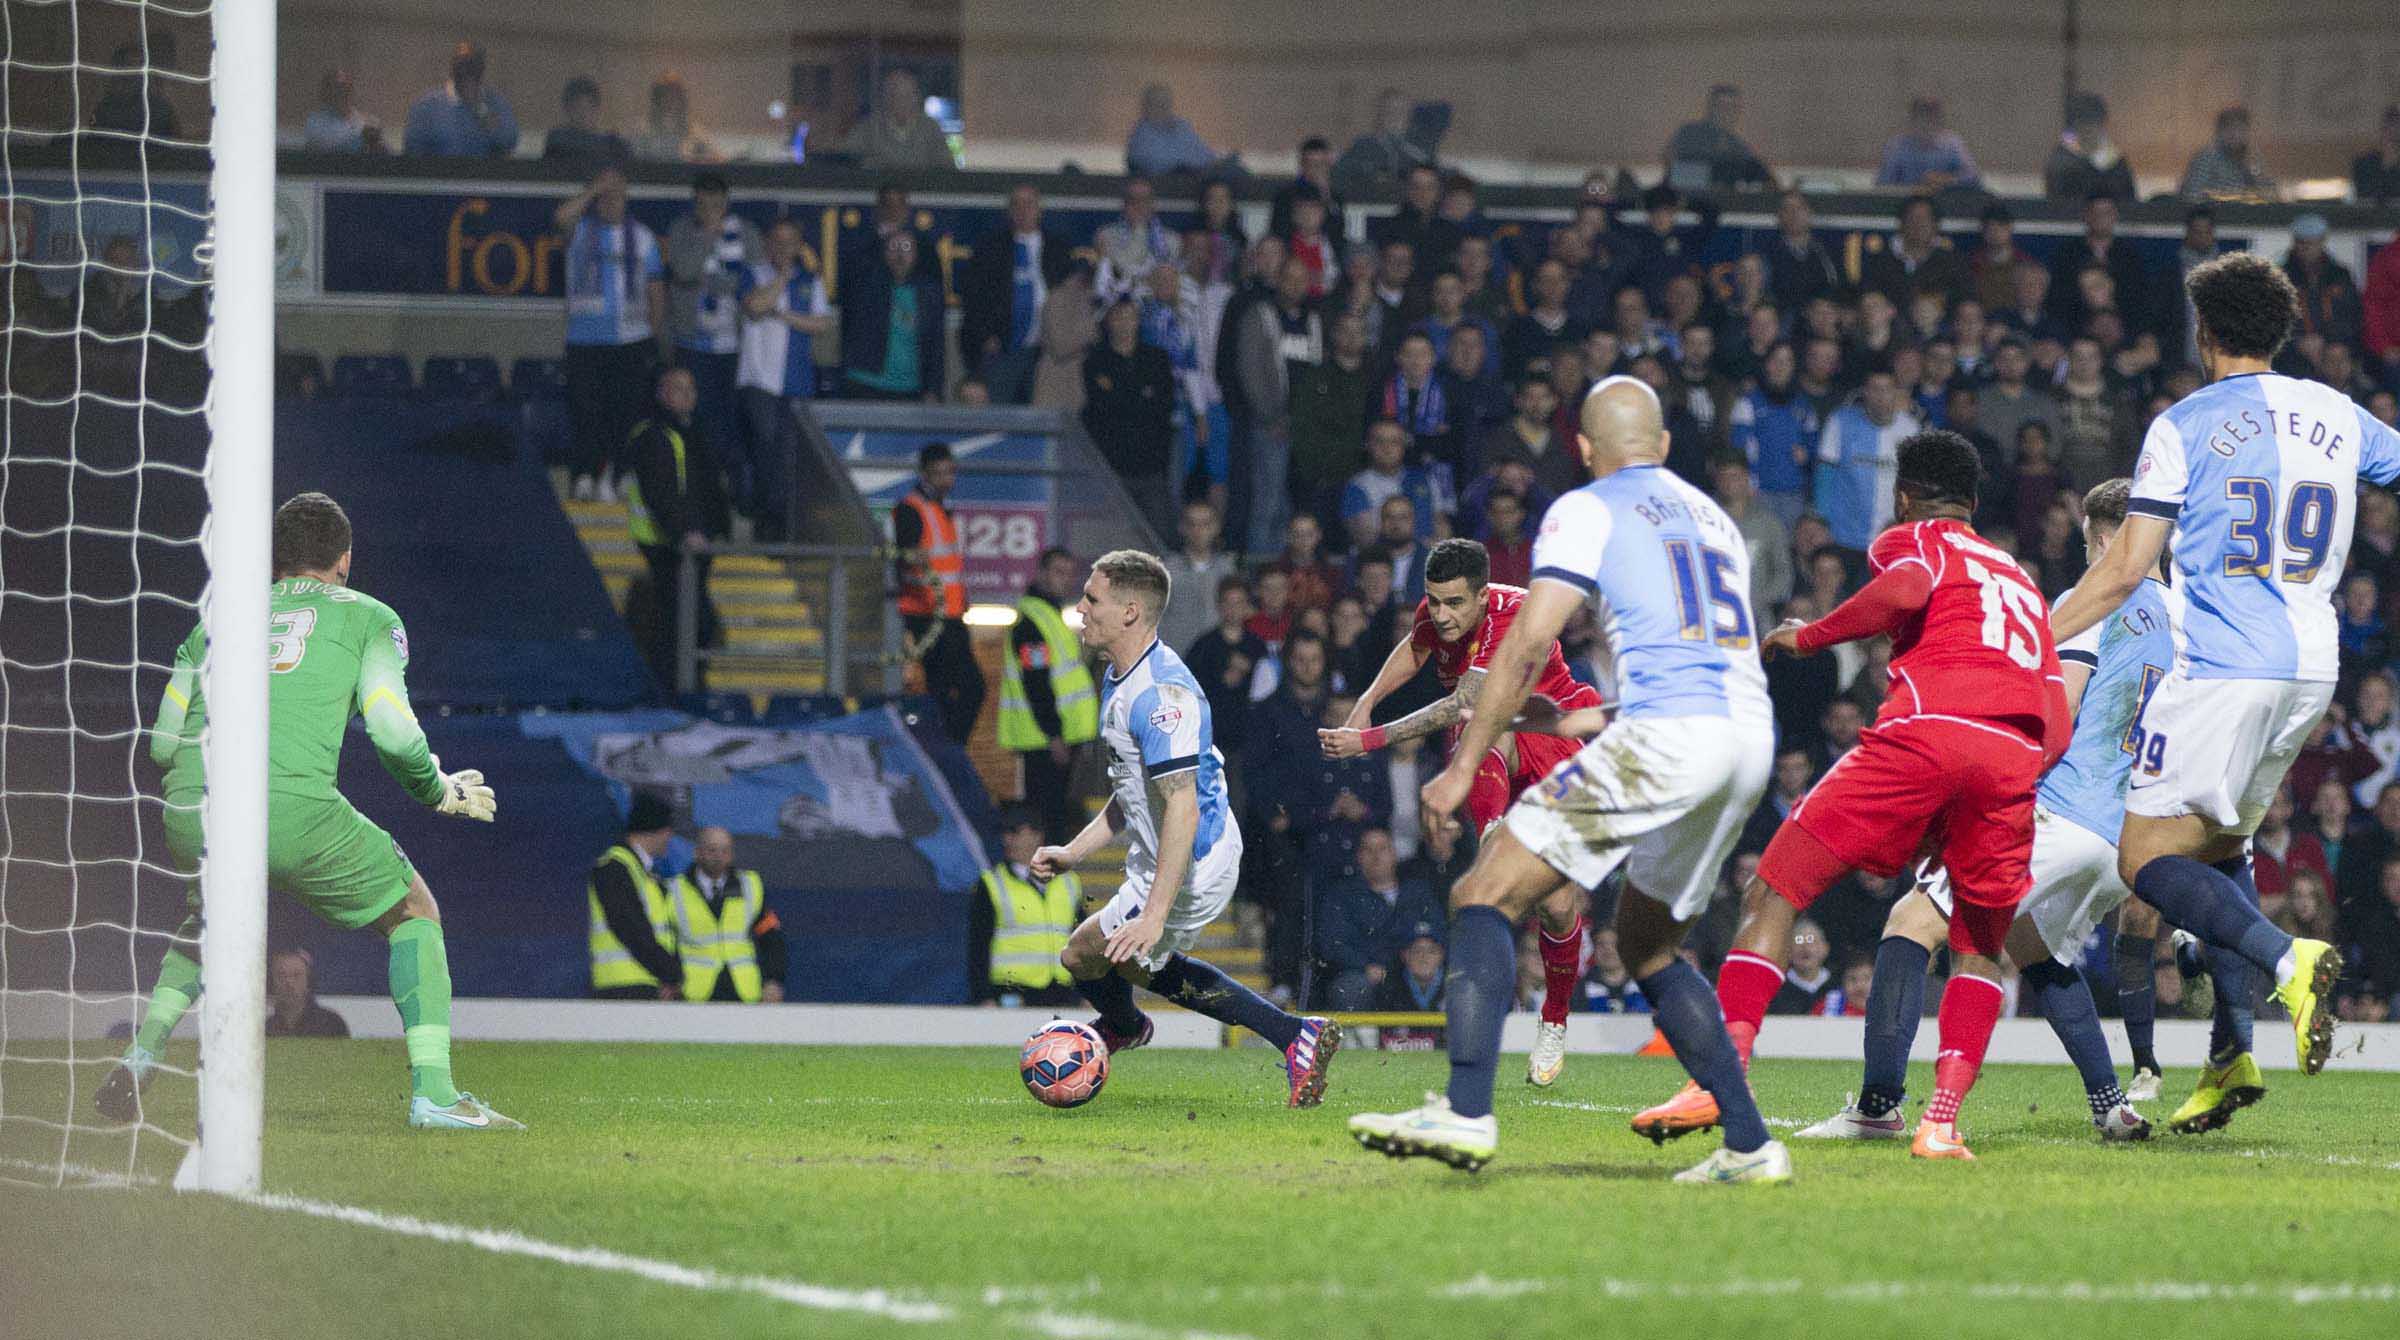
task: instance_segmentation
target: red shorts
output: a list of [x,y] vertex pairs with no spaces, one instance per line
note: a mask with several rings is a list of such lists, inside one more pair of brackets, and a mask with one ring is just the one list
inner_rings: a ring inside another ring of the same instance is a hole
[[[1516,764],[1506,770],[1505,794],[1493,787],[1480,786],[1469,791],[1469,817],[1475,832],[1481,833],[1502,816],[1518,797],[1579,751],[1585,742],[1578,738],[1514,731]],[[1487,768],[1500,771],[1506,754],[1496,747],[1484,761]]]
[[2035,789],[2045,767],[2040,745],[2007,728],[1961,720],[1919,717],[1873,728],[1803,798],[1785,822],[1804,831],[1815,843],[1773,842],[1761,860],[1760,877],[1786,899],[1803,909],[1845,872],[1822,859],[1827,854],[1852,869],[1887,879],[1915,858],[1931,831],[1958,902],[1994,909],[2013,909],[2029,891]]

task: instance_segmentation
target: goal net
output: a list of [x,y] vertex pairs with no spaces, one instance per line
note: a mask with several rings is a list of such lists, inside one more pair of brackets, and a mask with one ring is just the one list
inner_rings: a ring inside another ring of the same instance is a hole
[[[52,1186],[181,1182],[231,1192],[257,1186],[263,963],[265,648],[272,356],[273,4],[258,0],[0,0],[0,279],[0,858],[0,1180]],[[198,622],[210,632],[197,689],[205,696],[206,794],[168,799],[150,735],[177,649]],[[171,948],[202,964],[201,1002],[166,1046],[131,1114],[105,1115],[94,1102],[144,1018],[151,985]],[[170,818],[206,835],[207,860],[169,841]],[[206,908],[196,941],[178,937],[192,887]]]

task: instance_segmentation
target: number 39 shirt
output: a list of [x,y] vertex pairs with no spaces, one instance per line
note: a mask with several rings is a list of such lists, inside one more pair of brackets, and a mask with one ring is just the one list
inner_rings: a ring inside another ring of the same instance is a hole
[[1877,537],[1868,555],[1874,577],[1910,564],[1923,568],[1933,586],[1921,610],[1893,628],[1888,690],[1877,719],[1880,725],[1913,716],[2009,722],[2039,743],[2055,707],[2062,707],[2062,676],[2043,599],[2031,579],[2007,553],[1979,537],[1961,520],[1941,519],[1891,527]]

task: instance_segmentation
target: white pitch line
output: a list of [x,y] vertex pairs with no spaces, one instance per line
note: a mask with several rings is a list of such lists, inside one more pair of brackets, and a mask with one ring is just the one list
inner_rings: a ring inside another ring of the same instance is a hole
[[1904,1301],[1911,1298],[1960,1296],[1997,1301],[2100,1303],[2213,1303],[2231,1301],[2271,1301],[2293,1306],[2333,1304],[2393,1304],[2400,1301],[2400,1283],[2270,1284],[2178,1281],[1995,1283],[1965,1283],[1954,1281],[1850,1281],[1818,1285],[1795,1279],[1666,1282],[1582,1277],[1566,1280],[1497,1278],[1482,1273],[1429,1290],[1429,1297],[1444,1300],[1509,1299],[1557,1291],[1620,1298],[1720,1299],[1804,1295],[1830,1302]]

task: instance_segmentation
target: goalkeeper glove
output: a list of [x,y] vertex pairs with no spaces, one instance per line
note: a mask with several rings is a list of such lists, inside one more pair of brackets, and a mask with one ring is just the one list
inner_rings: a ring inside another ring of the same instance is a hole
[[493,788],[486,784],[479,770],[468,769],[453,773],[441,772],[439,756],[431,756],[431,761],[441,780],[442,795],[435,807],[438,813],[493,823],[496,813],[496,800]]

